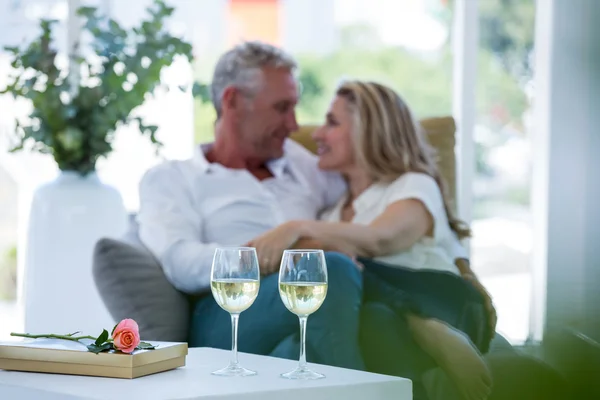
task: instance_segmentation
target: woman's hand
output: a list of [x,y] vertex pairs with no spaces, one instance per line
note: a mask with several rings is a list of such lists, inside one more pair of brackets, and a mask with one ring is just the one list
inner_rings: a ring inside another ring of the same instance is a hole
[[267,275],[278,271],[284,250],[291,248],[300,238],[300,221],[289,221],[269,231],[247,243],[247,246],[256,248],[260,269],[262,275]]
[[460,258],[455,260],[455,263],[458,268],[463,279],[464,279],[471,283],[481,294],[483,298],[488,317],[488,322],[490,329],[490,333],[491,337],[488,339],[492,340],[495,334],[498,319],[496,309],[495,309],[491,295],[481,283],[474,272],[470,269],[470,263],[468,259]]

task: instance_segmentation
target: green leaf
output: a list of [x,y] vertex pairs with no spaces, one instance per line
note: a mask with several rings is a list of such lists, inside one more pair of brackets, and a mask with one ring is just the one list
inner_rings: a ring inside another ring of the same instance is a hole
[[136,349],[145,350],[150,350],[157,349],[155,348],[159,346],[158,345],[154,345],[150,343],[144,342],[140,342],[136,348]]
[[92,7],[80,7],[77,11],[77,15],[85,17],[91,19],[93,19],[96,11],[96,8]]
[[[13,70],[7,83],[0,88],[1,92],[27,101],[32,107],[28,120],[16,129],[18,141],[10,147],[12,152],[26,149],[52,154],[60,169],[71,169],[84,174],[94,170],[96,161],[112,152],[113,137],[117,128],[136,120],[131,117],[132,111],[143,104],[161,84],[161,69],[172,64],[177,54],[192,59],[192,45],[170,34],[165,21],[174,13],[174,7],[168,7],[164,1],[154,0],[146,18],[134,27],[123,27],[103,14],[95,7],[81,7],[76,11],[83,21],[82,28],[92,35],[89,49],[101,63],[93,68],[84,56],[76,56],[71,60],[86,70],[89,77],[98,82],[98,86],[86,87],[77,82],[71,82],[65,69],[60,68],[56,61],[57,52],[53,45],[52,37],[57,26],[57,21],[42,19],[37,23],[41,29],[37,36],[21,47],[6,47]],[[147,126],[139,119],[140,130],[158,150],[162,145],[156,136],[157,128],[151,125]],[[82,132],[84,136],[76,145],[67,146],[58,138],[66,132],[76,130]],[[125,91],[122,84],[133,74],[138,79],[131,90]],[[202,98],[206,98],[207,90],[205,84],[201,91]],[[77,92],[74,96],[64,94]]]
[[210,90],[209,85],[196,82],[195,81],[192,87],[192,93],[193,97],[198,98],[203,102],[209,103],[210,101]]
[[106,351],[113,349],[114,349],[113,344],[114,343],[108,342],[101,345],[91,344],[86,346],[90,352],[97,354],[101,352]]
[[112,337],[117,326],[118,326],[118,322],[112,329],[110,334],[111,336]]
[[104,329],[100,336],[99,336],[95,342],[95,345],[98,346],[102,345],[108,339],[109,335],[108,331],[105,329]]
[[17,54],[19,51],[19,47],[15,46],[5,46],[4,49],[5,51],[13,54]]

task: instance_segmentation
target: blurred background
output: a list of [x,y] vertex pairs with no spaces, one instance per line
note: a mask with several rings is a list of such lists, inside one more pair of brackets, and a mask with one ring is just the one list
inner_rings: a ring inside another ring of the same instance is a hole
[[[453,0],[172,0],[167,3],[176,9],[169,28],[193,44],[196,59],[192,67],[183,62],[170,68],[164,79],[192,79],[207,84],[218,55],[241,39],[260,39],[282,46],[299,59],[302,96],[298,111],[299,123],[321,124],[336,82],[345,77],[377,80],[389,84],[402,94],[419,117],[445,116],[453,114]],[[531,169],[531,122],[535,0],[483,0],[479,2],[477,60],[475,127],[473,133],[476,170],[470,185],[473,197],[472,222],[474,237],[470,244],[474,269],[494,297],[499,316],[498,330],[514,343],[523,343],[530,335],[532,220],[530,205]],[[143,173],[163,158],[188,158],[195,143],[211,141],[214,112],[207,100],[170,92],[146,103],[140,112],[159,125],[159,135],[166,145],[158,157],[144,138],[128,128],[119,132],[115,151],[98,165],[101,180],[120,190],[128,210],[134,212],[138,205],[137,185]],[[28,196],[34,188],[56,176],[58,170],[50,157],[30,153],[8,154],[13,116],[25,111],[5,96],[0,98],[0,319],[0,338],[22,326],[22,311],[16,306],[17,258],[18,238],[24,227],[19,226],[19,212],[27,212]],[[66,0],[0,0],[0,46],[16,45],[38,33],[38,18],[48,16],[61,21],[53,42],[63,56],[66,48],[69,4]],[[124,25],[135,23],[145,15],[148,0],[108,1],[82,1],[82,4],[98,6]],[[8,69],[7,59],[0,51],[0,87]]]

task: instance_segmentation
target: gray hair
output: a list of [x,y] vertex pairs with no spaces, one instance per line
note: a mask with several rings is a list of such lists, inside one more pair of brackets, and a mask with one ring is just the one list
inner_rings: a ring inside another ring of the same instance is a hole
[[211,99],[217,114],[217,118],[220,118],[222,110],[222,100],[224,92],[227,87],[233,86],[237,88],[243,88],[254,91],[258,89],[260,73],[262,68],[267,67],[284,68],[294,72],[297,67],[297,64],[293,57],[277,47],[260,41],[246,41],[236,46],[221,56],[218,61],[215,68],[210,89],[211,93]]

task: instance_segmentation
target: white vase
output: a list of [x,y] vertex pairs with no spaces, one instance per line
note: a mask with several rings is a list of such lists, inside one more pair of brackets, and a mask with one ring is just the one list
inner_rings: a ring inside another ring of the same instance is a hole
[[94,246],[101,237],[120,237],[126,231],[127,215],[120,194],[113,187],[103,184],[94,172],[84,177],[75,172],[63,170],[53,182],[41,186],[34,192],[29,216],[25,258],[23,295],[25,331],[29,333],[67,333],[79,331],[96,336],[105,328],[111,330],[114,323],[100,297],[94,283],[92,273],[92,259]]

